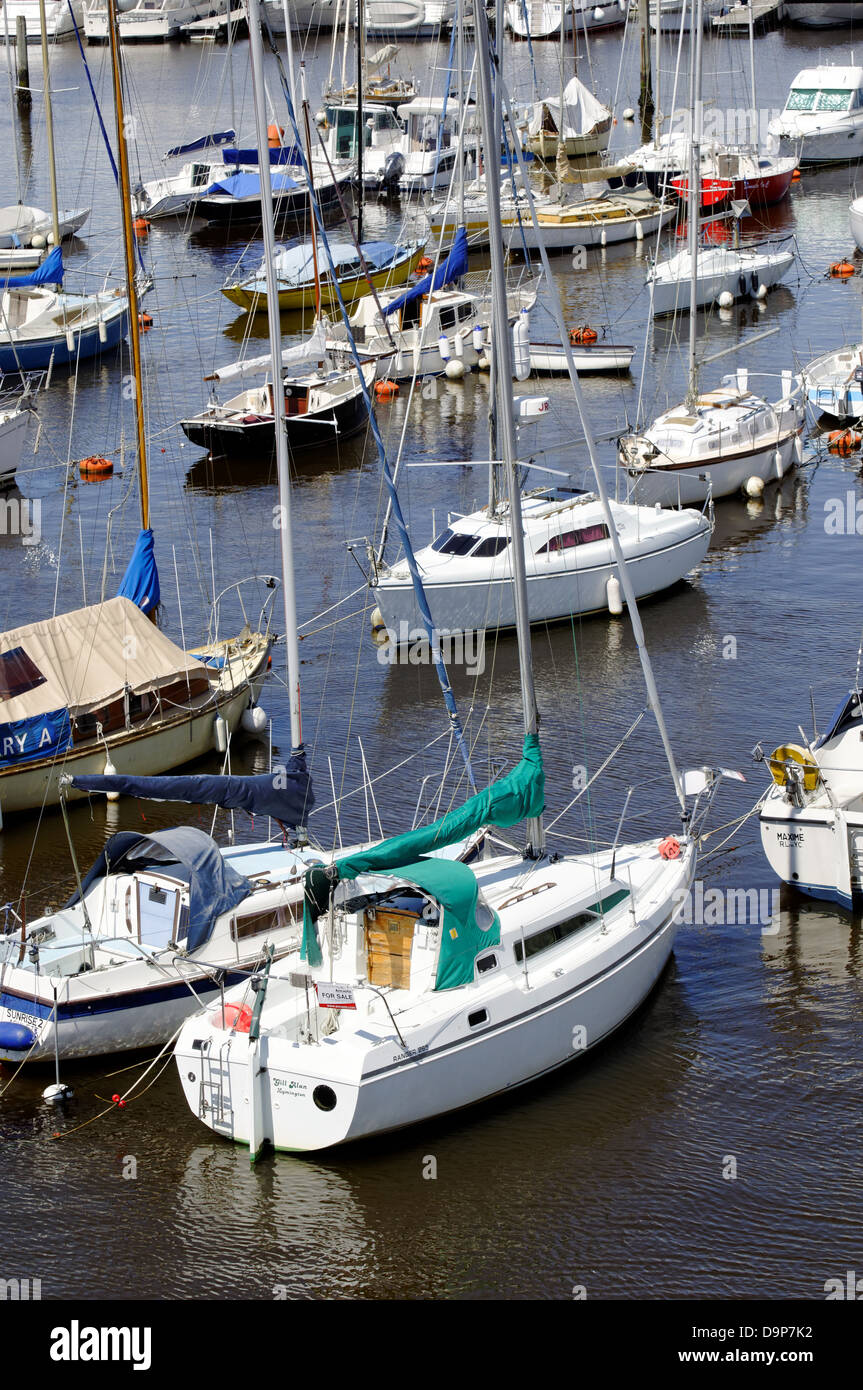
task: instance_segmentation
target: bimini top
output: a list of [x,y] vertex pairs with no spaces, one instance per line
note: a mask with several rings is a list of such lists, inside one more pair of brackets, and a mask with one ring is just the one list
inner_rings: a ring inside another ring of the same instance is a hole
[[[109,874],[123,872],[127,873],[156,868],[189,884],[189,923],[186,945],[191,952],[206,942],[212,933],[216,917],[232,909],[253,891],[252,884],[227,862],[210,836],[196,827],[179,827],[145,835],[131,831],[119,832],[111,837],[83,880],[82,891],[84,896],[93,883]],[[79,901],[81,895],[76,891],[65,907],[71,907]]]
[[66,708],[73,714],[88,712],[123,696],[127,689],[135,695],[170,685],[181,678],[209,677],[207,667],[181,650],[127,598],[118,596],[101,604],[80,609],[0,634],[0,723],[22,720]]

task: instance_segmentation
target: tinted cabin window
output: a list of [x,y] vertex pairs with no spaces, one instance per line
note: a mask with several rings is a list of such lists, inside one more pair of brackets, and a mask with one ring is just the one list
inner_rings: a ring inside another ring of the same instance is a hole
[[9,699],[20,695],[45,683],[46,679],[26,653],[23,648],[18,647],[0,655],[0,699]]
[[847,90],[827,90],[819,93],[816,110],[831,112],[840,112],[848,110],[851,105],[851,93]]
[[449,329],[456,325],[456,313],[454,308],[448,307],[440,310],[439,318],[440,324],[442,329]]
[[477,541],[477,537],[473,535],[464,533],[456,533],[448,528],[444,533],[432,543],[432,549],[442,554],[465,555],[469,553]]
[[473,305],[469,302],[457,305],[457,314],[459,321],[463,321],[469,319],[473,316]]
[[810,111],[815,110],[815,101],[818,94],[816,90],[792,89],[787,100],[786,110],[791,112]]
[[492,537],[482,541],[472,553],[472,558],[490,558],[495,556],[502,552],[508,546],[509,542],[508,537]]
[[540,554],[557,552],[609,538],[609,532],[606,523],[602,523],[569,531],[554,537],[544,546],[539,550]]
[[595,923],[597,919],[593,913],[582,912],[564,921],[553,925],[525,938],[523,950],[521,941],[517,941],[514,948],[516,961],[521,963],[526,953],[528,958],[546,950],[579,931]]

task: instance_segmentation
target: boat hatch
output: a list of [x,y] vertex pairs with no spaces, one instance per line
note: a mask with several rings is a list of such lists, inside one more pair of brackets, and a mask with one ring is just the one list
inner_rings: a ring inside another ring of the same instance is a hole
[[187,936],[189,915],[187,886],[180,881],[151,873],[139,873],[134,876],[135,899],[137,908],[137,929],[138,939],[141,944],[153,947],[167,946],[171,941],[181,942]]
[[385,903],[378,907],[370,907],[365,910],[364,931],[367,959],[367,979],[371,986],[410,989],[411,961],[415,930],[422,920],[419,914],[422,902],[417,899],[417,910]]

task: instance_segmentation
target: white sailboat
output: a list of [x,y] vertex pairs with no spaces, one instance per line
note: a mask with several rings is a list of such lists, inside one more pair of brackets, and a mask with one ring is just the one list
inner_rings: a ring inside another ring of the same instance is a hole
[[15,480],[16,471],[21,459],[31,419],[31,410],[21,404],[20,398],[3,390],[4,382],[0,378],[0,489],[9,487]]
[[782,375],[779,398],[771,403],[751,390],[746,369],[724,379],[719,388],[703,393],[698,390],[699,366],[696,356],[696,310],[703,301],[705,279],[701,257],[713,255],[699,247],[698,211],[699,195],[696,173],[700,166],[701,107],[700,92],[702,30],[700,14],[702,0],[698,0],[696,11],[693,100],[690,107],[695,113],[691,146],[688,195],[689,245],[685,254],[689,277],[689,377],[686,401],[662,413],[645,432],[624,435],[619,442],[619,462],[635,485],[635,496],[644,503],[678,506],[729,495],[755,479],[761,484],[781,477],[802,456],[800,436],[805,414],[799,382],[789,371]]
[[759,815],[762,846],[772,869],[783,881],[809,896],[837,903],[858,912],[863,902],[863,699],[859,662],[852,687],[844,693],[823,734],[814,729],[811,739],[781,745],[766,756],[758,744],[755,759],[765,761],[773,780],[764,798]]
[[[673,948],[678,912],[695,871],[696,847],[681,777],[674,763],[630,585],[619,562],[649,692],[684,818],[682,834],[580,855],[547,852],[542,821],[544,785],[533,682],[524,566],[516,559],[519,645],[525,737],[522,759],[510,774],[438,822],[307,874],[302,949],[267,969],[254,1001],[235,990],[223,1009],[201,1013],[183,1026],[174,1051],[189,1108],[215,1133],[247,1145],[253,1162],[267,1144],[281,1150],[320,1150],[448,1113],[529,1082],[589,1051],[635,1011],[657,982]],[[499,222],[493,199],[493,255],[498,396],[511,505],[517,517],[520,503],[515,466],[515,430],[510,395],[511,370]],[[428,853],[483,825],[512,825],[527,820],[525,853],[498,854],[470,865],[430,859]],[[483,119],[487,145],[493,130],[486,13],[476,12]],[[711,796],[710,776],[700,773],[686,784]],[[700,824],[703,804],[696,801],[695,824]]]

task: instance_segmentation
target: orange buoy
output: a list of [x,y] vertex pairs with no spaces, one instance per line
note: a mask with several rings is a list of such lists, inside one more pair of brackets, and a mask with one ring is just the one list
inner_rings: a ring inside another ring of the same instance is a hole
[[113,461],[100,456],[90,456],[79,461],[79,472],[82,477],[104,477],[110,475],[113,471]]
[[832,263],[829,267],[829,276],[836,278],[846,278],[855,275],[856,271],[853,263],[846,261]]
[[796,182],[800,181],[801,177],[801,172],[799,168],[794,168],[792,175],[792,182]]
[[432,257],[424,256],[420,258],[417,264],[417,270],[426,271],[432,268],[433,264]]
[[570,341],[572,345],[578,345],[596,343],[598,336],[597,331],[588,325],[586,325],[570,330]]
[[139,313],[139,323],[142,331],[147,332],[153,325],[153,321],[152,316],[145,312]]
[[281,148],[284,134],[284,128],[276,124],[270,124],[267,129],[268,144],[269,148]]
[[385,379],[376,382],[374,387],[375,395],[379,398],[389,398],[399,393],[399,385],[394,381]]
[[679,842],[675,836],[668,836],[659,843],[658,852],[663,859],[670,860],[678,858],[681,852],[681,847]]
[[143,238],[148,235],[150,228],[150,224],[144,217],[135,219],[133,223],[133,230],[137,238]]
[[848,455],[858,450],[863,442],[863,434],[859,431],[850,429],[831,431],[828,435],[828,449],[832,452],[842,455]]

